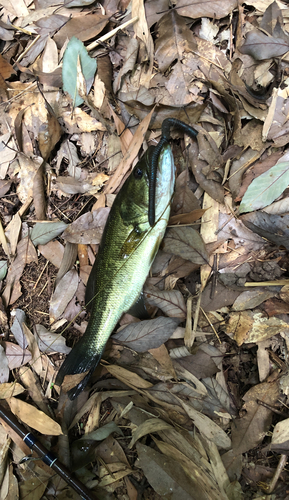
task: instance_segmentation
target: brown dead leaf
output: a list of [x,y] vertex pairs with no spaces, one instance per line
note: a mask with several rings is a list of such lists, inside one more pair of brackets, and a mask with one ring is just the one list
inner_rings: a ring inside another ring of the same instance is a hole
[[259,400],[269,405],[274,406],[279,396],[279,389],[278,382],[266,383],[264,382],[253,387],[247,392],[243,398],[245,402],[243,407],[246,412],[243,416],[236,419],[234,424],[232,427],[232,445],[234,456],[238,455],[258,446],[262,441],[270,426],[272,418],[272,411],[257,401]]
[[160,290],[156,287],[150,286],[146,286],[144,289],[145,299],[150,305],[155,306],[159,308],[168,316],[172,318],[179,318],[184,319],[186,316],[186,305],[182,294],[177,290]]
[[150,122],[154,108],[151,111],[140,124],[131,142],[128,150],[115,172],[105,187],[104,193],[106,194],[114,192],[121,183],[125,175],[128,171],[133,161],[136,157],[142,144]]
[[10,255],[15,256],[21,229],[22,229],[22,222],[18,212],[12,219],[8,225],[7,226],[5,231],[5,235],[10,245]]
[[260,175],[268,170],[277,163],[277,161],[281,158],[282,154],[281,152],[277,152],[272,154],[263,160],[259,162],[253,163],[255,164],[246,171],[243,177],[240,191],[238,195],[235,199],[236,202],[241,200],[244,194],[249,186],[253,180]]
[[162,249],[166,252],[175,254],[186,260],[190,260],[192,263],[201,265],[208,264],[209,260],[209,256],[205,245],[199,233],[194,229],[190,227],[175,227],[168,230],[162,244]]
[[131,449],[140,438],[148,434],[157,432],[172,428],[172,426],[166,422],[162,421],[161,419],[155,418],[150,418],[152,419],[148,419],[140,425],[138,427],[134,432],[133,435],[131,442],[129,444],[129,449]]
[[72,375],[67,375],[65,376],[62,384],[61,385],[62,390],[65,394],[81,382],[85,377],[88,373],[88,372],[89,371],[81,373]]
[[110,110],[114,120],[116,126],[117,132],[120,138],[121,147],[122,151],[122,154],[125,155],[133,138],[133,135],[131,131],[127,128],[126,128],[124,124],[116,114],[111,106],[110,105]]
[[75,36],[80,40],[84,42],[93,38],[97,36],[104,28],[109,21],[109,17],[100,12],[93,14],[81,15],[73,18],[68,21],[58,32],[54,37],[54,39],[59,49],[63,46],[67,38],[69,39],[73,36]]
[[46,220],[46,200],[45,196],[44,175],[44,161],[39,167],[34,177],[33,182],[33,195],[36,217],[39,220]]
[[76,107],[72,114],[71,110],[67,111],[63,110],[62,117],[66,131],[70,134],[82,132],[90,132],[98,130],[100,131],[104,131],[106,130],[104,126],[101,122],[97,120],[91,115],[89,115],[84,111],[78,107]]
[[11,410],[19,419],[29,426],[41,433],[45,435],[59,435],[63,434],[60,425],[49,417],[44,413],[33,406],[19,399],[12,397],[7,400]]
[[240,313],[231,313],[226,329],[227,334],[231,334],[240,347],[244,343],[260,342],[270,338],[282,331],[289,332],[289,327],[287,323],[278,318],[274,317],[267,318],[260,311],[257,310],[253,311],[243,311]]
[[32,356],[32,360],[29,362],[31,366],[33,366],[34,371],[39,375],[42,375],[42,361],[40,351],[35,337],[29,329],[25,323],[22,324],[23,331],[27,340],[29,350]]
[[172,377],[176,380],[177,378],[174,367],[173,366],[172,360],[165,345],[163,343],[160,347],[152,349],[149,349],[150,354],[159,362],[161,366],[163,366],[165,370],[171,373]]
[[4,79],[4,80],[9,78],[13,72],[15,75],[15,71],[11,65],[6,61],[0,53],[0,74]]
[[107,370],[107,371],[117,378],[119,380],[120,380],[130,387],[137,390],[140,389],[146,389],[151,388],[153,384],[145,380],[135,373],[128,370],[120,366],[114,365],[107,365],[105,366]]
[[[27,390],[32,400],[37,406],[37,407],[47,415],[50,416],[51,414],[49,411],[47,403],[44,400],[44,395],[42,390],[41,385],[36,375],[30,368],[26,367],[21,367],[19,370],[20,379],[23,384]],[[11,394],[11,395],[15,396],[18,394]]]
[[24,392],[25,389],[18,383],[13,383],[1,383],[0,388],[0,399],[5,399],[9,398],[13,396],[16,396]]
[[159,66],[160,71],[164,72],[171,64],[171,63],[177,59],[181,60],[183,56],[183,52],[195,51],[197,50],[197,46],[193,32],[188,27],[184,18],[179,15],[176,10],[172,10],[162,17],[158,25],[158,38],[156,44],[155,56]]
[[183,224],[188,225],[193,223],[200,219],[202,217],[206,210],[204,209],[196,209],[188,213],[182,213],[178,215],[175,215],[170,217],[168,225],[174,225]]
[[54,293],[51,299],[50,304],[50,308],[49,312],[50,318],[50,323],[52,323],[61,316],[68,304],[72,299],[77,289],[79,280],[76,270],[72,269],[66,273],[57,285]]
[[17,248],[16,258],[10,266],[8,270],[6,281],[6,287],[2,296],[3,299],[6,305],[12,304],[22,295],[21,288],[20,279],[22,275],[25,265],[34,262],[38,262],[37,253],[32,243],[28,237],[24,238],[18,243]]
[[34,160],[27,157],[23,155],[19,155],[17,159],[19,164],[19,168],[15,168],[15,174],[18,174],[18,179],[19,177],[20,182],[17,187],[17,193],[19,198],[22,203],[24,203],[30,198],[32,198],[33,194],[33,181],[36,173],[39,167],[42,162],[40,158]]
[[175,214],[182,214],[196,211],[201,209],[200,203],[188,185],[189,181],[189,172],[187,169],[177,177],[175,189],[172,206],[172,212]]
[[60,267],[64,252],[64,248],[62,244],[58,241],[57,240],[51,241],[44,245],[38,245],[38,251],[50,262],[56,267],[58,268]]
[[71,243],[84,244],[100,244],[102,234],[110,209],[107,207],[101,208],[85,214],[81,216],[67,228],[62,235],[65,240]]
[[138,352],[145,352],[150,348],[156,348],[169,339],[177,327],[179,322],[174,318],[177,316],[173,314],[174,319],[160,317],[150,320],[146,320],[132,323],[123,328],[111,337],[112,339]]
[[25,117],[25,124],[27,128],[34,136],[37,141],[41,155],[44,160],[48,158],[50,153],[60,139],[61,135],[61,128],[49,104],[44,99],[42,95],[39,92],[35,97],[35,102],[26,110]]
[[10,342],[5,342],[5,351],[8,362],[9,369],[12,370],[19,367],[23,366],[28,363],[32,360],[32,356],[29,350],[28,349],[24,349],[18,345],[14,343]]

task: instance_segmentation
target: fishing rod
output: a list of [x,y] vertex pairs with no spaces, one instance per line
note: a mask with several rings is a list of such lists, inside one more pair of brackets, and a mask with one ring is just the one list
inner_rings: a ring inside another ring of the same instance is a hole
[[97,500],[97,497],[82,483],[78,479],[74,478],[69,470],[50,452],[42,445],[32,433],[28,432],[24,426],[20,424],[14,415],[8,410],[4,409],[0,403],[0,416],[6,424],[8,424],[22,439],[25,444],[32,450],[36,452],[41,460],[52,469],[70,486],[85,500]]

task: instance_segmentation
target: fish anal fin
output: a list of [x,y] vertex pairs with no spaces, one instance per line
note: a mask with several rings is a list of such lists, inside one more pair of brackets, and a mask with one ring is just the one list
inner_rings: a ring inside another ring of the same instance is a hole
[[61,386],[65,376],[77,374],[86,374],[78,383],[77,379],[76,382],[68,392],[68,395],[71,400],[75,398],[86,386],[93,372],[101,359],[103,350],[100,352],[96,352],[92,349],[89,349],[87,345],[87,341],[83,341],[83,337],[74,349],[69,353],[57,374],[55,384]]

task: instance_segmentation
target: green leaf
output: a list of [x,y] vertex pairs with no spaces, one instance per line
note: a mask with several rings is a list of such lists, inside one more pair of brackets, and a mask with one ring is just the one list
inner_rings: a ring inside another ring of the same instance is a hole
[[289,161],[278,163],[266,172],[254,179],[246,191],[239,208],[239,213],[250,212],[263,208],[269,205],[280,196],[287,187],[289,183]]
[[78,57],[79,55],[83,75],[86,82],[87,92],[90,90],[95,74],[97,66],[97,62],[89,56],[83,43],[74,36],[70,40],[64,53],[62,70],[63,86],[63,90],[69,93],[73,101],[75,107],[83,103],[83,100],[77,92],[77,65]]
[[36,223],[31,232],[30,236],[32,243],[36,246],[40,244],[43,245],[55,238],[63,232],[67,226],[67,224],[61,221],[51,222]]
[[7,271],[7,262],[2,260],[0,260],[0,281],[4,279],[6,275]]

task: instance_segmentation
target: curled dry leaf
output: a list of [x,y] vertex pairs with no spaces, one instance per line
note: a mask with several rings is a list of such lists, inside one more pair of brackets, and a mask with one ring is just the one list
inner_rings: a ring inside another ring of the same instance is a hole
[[17,161],[20,166],[13,171],[18,174],[20,182],[17,187],[17,193],[19,198],[22,203],[24,203],[30,198],[32,198],[33,194],[33,183],[35,175],[39,167],[43,160],[39,158],[33,160],[23,155],[18,155]]
[[[48,404],[44,400],[44,396],[40,381],[35,372],[31,368],[27,367],[21,367],[19,370],[19,376],[22,383],[27,390],[29,395],[33,401],[37,406],[42,411],[49,416],[52,414],[49,412]],[[50,375],[47,373],[48,377]]]
[[46,220],[46,205],[45,188],[44,181],[45,183],[44,174],[45,176],[44,169],[44,160],[39,167],[34,177],[33,182],[33,198],[36,218],[39,220]]
[[148,434],[153,433],[172,428],[172,426],[166,422],[160,419],[156,418],[152,418],[147,420],[140,425],[138,427],[133,433],[133,436],[131,441],[129,445],[129,449],[131,449],[138,440],[142,437]]
[[150,349],[157,348],[169,339],[177,327],[180,322],[176,319],[160,317],[155,319],[142,321],[137,323],[133,323],[127,326],[117,333],[112,336],[113,339],[138,352],[145,352]]
[[38,142],[40,152],[43,159],[47,159],[55,146],[59,141],[61,137],[62,131],[57,119],[50,106],[39,92],[35,97],[35,102],[27,110],[25,114],[25,124],[28,130],[32,132],[35,138]]
[[11,410],[20,420],[29,426],[41,433],[45,435],[59,435],[63,434],[60,425],[44,413],[33,406],[21,400],[12,397],[7,400]]

